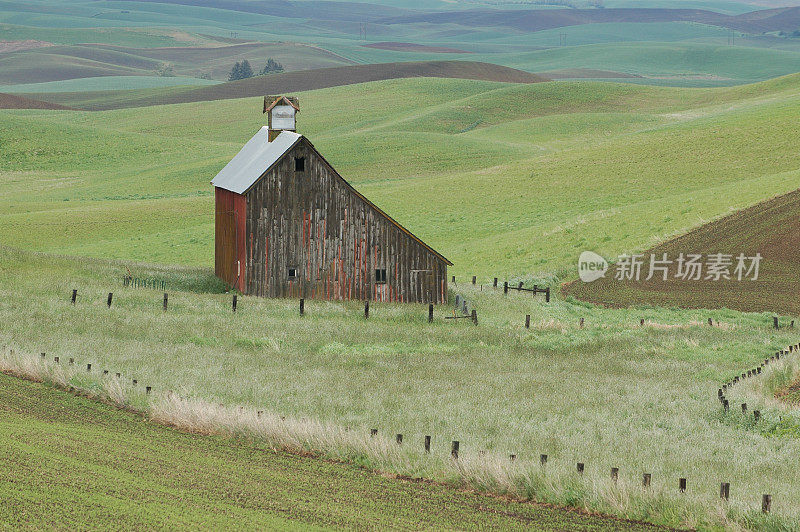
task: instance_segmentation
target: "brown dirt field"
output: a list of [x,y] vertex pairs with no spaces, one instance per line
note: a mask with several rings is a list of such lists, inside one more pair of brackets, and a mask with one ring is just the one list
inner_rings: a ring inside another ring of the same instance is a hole
[[452,48],[432,46],[423,45],[411,43],[397,42],[377,42],[379,43],[374,43],[362,45],[364,47],[397,51],[423,52],[432,53],[474,53],[468,51]]
[[26,50],[44,47],[54,46],[54,44],[46,41],[31,40],[11,41],[0,40],[0,53],[5,53]]
[[[587,284],[579,280],[561,286],[563,293],[580,299],[611,306],[650,304],[669,307],[698,308],[728,308],[742,311],[783,313],[800,316],[800,230],[800,189],[793,192],[771,199],[704,225],[688,233],[643,252],[646,263],[652,252],[659,259],[664,252],[673,261],[680,253],[696,253],[705,255],[715,253],[733,254],[735,268],[735,256],[741,253],[751,257],[760,252],[762,257],[758,280],[678,280],[674,278],[677,266],[671,265],[666,282],[658,275],[649,281],[618,281],[614,279],[614,265],[609,266],[606,277]],[[650,264],[642,266],[642,280],[646,275]]]
[[65,110],[69,110],[70,108],[62,105],[23,97],[4,93],[0,93],[0,109],[42,109]]
[[[435,77],[469,79],[515,83],[532,83],[548,81],[547,78],[523,71],[488,63],[464,61],[426,61],[360,65],[336,67],[289,72],[257,77],[179,92],[142,96],[141,98],[86,106],[89,110],[101,110],[125,107],[135,107],[262,96],[266,94],[286,93],[391,79],[418,77]],[[83,108],[78,102],[73,105]]]

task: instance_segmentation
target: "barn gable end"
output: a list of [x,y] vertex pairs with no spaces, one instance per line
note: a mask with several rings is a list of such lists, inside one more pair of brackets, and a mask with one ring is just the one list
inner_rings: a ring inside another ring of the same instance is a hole
[[269,297],[294,297],[341,300],[351,299],[384,301],[441,303],[446,301],[448,260],[395,221],[347,183],[305,137],[286,130],[275,135],[263,127],[212,181],[216,188],[216,275],[245,294]]

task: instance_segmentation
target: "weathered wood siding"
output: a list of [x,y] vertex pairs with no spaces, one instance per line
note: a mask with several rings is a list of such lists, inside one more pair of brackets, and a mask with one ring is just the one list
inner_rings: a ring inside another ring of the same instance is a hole
[[246,223],[246,200],[244,196],[235,193],[221,188],[215,188],[215,274],[229,285],[243,291],[245,284],[245,264],[246,250],[245,245]]
[[[357,194],[314,149],[306,139],[302,140],[247,192],[245,293],[269,297],[298,297],[322,299],[350,299],[405,302],[445,302],[447,287],[447,263]],[[295,171],[295,157],[305,158],[305,171]],[[386,283],[377,283],[376,269],[386,269]],[[296,269],[297,276],[290,279],[289,268]]]

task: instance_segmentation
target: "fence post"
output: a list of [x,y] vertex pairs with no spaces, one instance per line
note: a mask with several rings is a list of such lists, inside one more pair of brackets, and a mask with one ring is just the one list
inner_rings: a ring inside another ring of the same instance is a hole
[[547,462],[548,458],[548,455],[544,454],[541,454],[540,457],[540,464],[541,466],[545,466]]
[[168,308],[168,293],[165,292],[164,294],[163,301],[163,311],[165,311],[166,312]]
[[473,275],[472,280],[472,284],[475,285],[476,285],[476,276]]
[[583,475],[585,467],[585,464],[580,462],[578,462],[576,467],[578,474]]
[[507,294],[508,292],[508,282],[504,282],[504,294]]
[[372,428],[374,429],[370,429],[370,436],[373,437],[377,435],[378,433],[378,429]]
[[109,292],[107,300],[107,305],[110,309],[112,303],[113,293]]
[[528,314],[525,319],[525,328],[528,329],[530,328],[530,315]]
[[364,313],[364,315],[365,319],[369,318],[369,300],[365,300]]
[[55,356],[54,359],[54,363],[59,364],[60,362],[60,358],[57,356]]
[[401,434],[397,434],[396,437],[396,443],[399,445],[401,445],[403,440],[403,435]]
[[458,441],[452,441],[451,450],[451,456],[455,459],[457,460],[458,458],[460,442]]
[[649,488],[651,484],[651,474],[649,473],[644,473],[643,476],[643,487],[645,488]]
[[778,318],[779,317],[775,316],[773,318],[773,324],[775,329],[777,329],[779,328],[778,319]]
[[77,293],[77,289],[73,289],[72,293],[71,302],[74,305],[76,303]]
[[87,363],[87,372],[91,372],[91,371],[92,366],[90,362],[88,365]]
[[771,510],[771,503],[772,499],[771,495],[765,493],[762,497],[762,513],[769,513]]
[[685,493],[687,488],[687,479],[685,478],[680,478],[679,481],[679,490],[681,493]]
[[493,288],[497,288],[498,284],[498,279],[496,276],[493,280]]
[[758,423],[760,419],[760,411],[758,410],[754,410],[753,413],[755,422]]
[[523,285],[523,282],[520,281],[518,284],[518,289],[522,289]]
[[425,453],[430,453],[431,440],[431,436],[430,435],[426,435],[424,439],[424,447]]
[[725,482],[723,482],[720,486],[720,498],[726,501],[729,500],[729,496],[730,484]]
[[303,316],[304,314],[304,298],[301,298],[299,302],[299,308],[300,316]]
[[429,303],[428,314],[428,322],[432,324],[434,317],[434,307],[433,303]]
[[616,483],[618,480],[619,472],[619,468],[617,467],[612,467],[611,470],[611,479]]
[[232,311],[235,312],[236,312],[237,306],[237,295],[235,294],[233,295],[232,304]]
[[472,313],[471,316],[473,324],[477,326],[478,324],[478,322],[477,313],[475,309],[472,309]]
[[549,303],[550,301],[550,287],[547,287],[546,290],[545,294],[546,298],[546,302]]
[[150,386],[146,386],[146,395],[149,395],[151,393],[152,389]]

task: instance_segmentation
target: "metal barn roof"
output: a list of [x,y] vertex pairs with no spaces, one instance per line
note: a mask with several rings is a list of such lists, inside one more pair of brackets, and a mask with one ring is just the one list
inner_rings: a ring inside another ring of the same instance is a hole
[[268,142],[268,129],[265,125],[248,141],[231,161],[221,170],[210,183],[215,186],[239,194],[244,194],[261,176],[301,139],[302,135],[288,131],[282,131],[272,142]]

